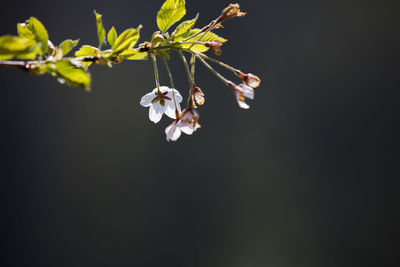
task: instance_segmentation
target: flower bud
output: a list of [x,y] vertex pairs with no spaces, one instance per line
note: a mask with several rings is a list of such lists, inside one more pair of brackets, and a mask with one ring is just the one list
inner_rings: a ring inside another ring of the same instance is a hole
[[223,20],[232,18],[237,17],[241,17],[247,14],[245,12],[241,12],[239,8],[240,8],[239,4],[231,4],[223,10],[221,16],[220,20],[222,21]]
[[215,41],[207,42],[206,41],[205,46],[211,48],[216,55],[219,56],[222,54],[221,46],[224,44],[218,40],[213,40]]
[[259,86],[261,81],[259,77],[255,75],[250,73],[246,74],[239,72],[238,74],[240,78],[244,81],[245,84],[253,88],[255,88]]
[[194,98],[197,104],[199,105],[203,105],[205,102],[204,94],[202,90],[200,90],[202,89],[198,87],[194,85],[193,84],[194,88]]

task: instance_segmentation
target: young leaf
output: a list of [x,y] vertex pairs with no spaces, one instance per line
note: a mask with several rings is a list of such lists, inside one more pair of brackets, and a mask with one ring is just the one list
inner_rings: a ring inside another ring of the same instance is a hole
[[90,85],[91,81],[90,74],[85,71],[81,66],[74,64],[69,60],[61,60],[54,63],[55,70],[55,74],[60,80],[58,81],[62,82],[66,82],[68,85],[73,86],[79,86],[83,87],[87,90],[89,91],[90,89]]
[[126,58],[128,60],[147,60],[148,56],[148,53],[144,52],[138,52],[138,53]]
[[[75,56],[78,57],[95,56],[100,52],[100,50],[94,47],[86,45],[83,45],[76,53],[75,51]],[[83,64],[87,67],[88,67],[93,63],[91,62],[83,62]]]
[[157,15],[157,24],[160,30],[163,32],[167,31],[171,26],[177,22],[182,19],[182,18],[186,13],[185,4],[185,0],[166,0],[162,6],[160,10]]
[[79,40],[72,40],[68,39],[64,41],[59,45],[59,47],[62,51],[62,56],[65,56],[67,54],[78,44]]
[[44,53],[48,52],[48,34],[46,29],[40,21],[34,17],[32,17],[24,23],[19,23],[17,26],[17,30],[20,37],[26,38],[34,40],[39,43],[40,43],[41,49],[43,54]]
[[96,10],[94,10],[94,13],[96,18],[97,32],[99,44],[99,49],[103,45],[105,38],[106,33],[104,28],[103,26],[102,19],[102,15],[96,12]]
[[188,20],[183,22],[179,25],[177,27],[174,31],[171,36],[173,38],[175,38],[186,33],[190,30],[192,29],[196,22],[198,18],[199,14],[197,14],[195,18],[191,20]]
[[125,59],[132,60],[147,60],[147,56],[148,56],[146,52],[139,52],[133,49],[127,49],[119,54],[119,56],[121,56],[125,58]]
[[132,48],[137,42],[140,36],[140,34],[141,24],[137,29],[131,28],[126,30],[118,36],[113,45],[112,48],[115,54],[118,54],[124,50]]
[[114,27],[115,26],[113,26],[108,33],[107,38],[108,42],[111,47],[113,46],[117,38],[117,33]]
[[39,51],[35,48],[36,41],[27,38],[23,38],[16,36],[5,35],[0,37],[0,60],[4,60],[9,59],[16,57],[27,59],[34,59]]
[[75,56],[77,57],[94,56],[98,54],[99,52],[100,51],[96,48],[88,45],[83,45],[76,53],[75,51]]
[[[200,37],[202,36],[201,34],[198,36],[190,39],[187,41],[200,41],[204,42],[218,40],[223,43],[227,41],[227,39],[225,39],[211,32],[208,32],[204,37]],[[204,52],[209,50],[209,48],[204,45],[200,44],[196,44],[192,46],[192,44],[181,44],[183,45],[179,45],[183,48],[187,48],[191,47],[190,51],[197,52]],[[177,37],[174,41],[180,41],[185,39],[201,31],[201,29],[193,29],[191,30],[185,34]]]
[[17,30],[19,37],[23,38],[32,39],[30,40],[35,40],[35,36],[31,29],[30,28],[26,23],[18,23],[17,26]]

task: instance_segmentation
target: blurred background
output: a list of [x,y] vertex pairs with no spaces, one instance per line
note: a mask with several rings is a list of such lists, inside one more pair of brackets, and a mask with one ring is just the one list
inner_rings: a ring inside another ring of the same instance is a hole
[[[148,120],[148,110],[139,105],[140,98],[155,87],[151,62],[126,62],[110,69],[98,65],[92,68],[92,93],[61,85],[51,76],[34,77],[13,69],[0,68],[0,266],[219,266],[280,266],[398,266],[399,248],[399,133],[400,99],[399,52],[399,1],[310,1],[284,0],[244,1],[239,2],[248,16],[226,22],[218,34],[230,40],[224,45],[221,60],[244,71],[259,75],[262,81],[250,110],[240,110],[230,90],[198,63],[196,82],[206,94],[206,104],[199,109],[202,127],[192,136],[183,135],[176,143],[166,143],[164,129],[171,121],[165,118],[156,125]],[[102,14],[106,30],[115,25],[117,31],[143,24],[141,41],[149,40],[156,27],[155,16],[163,1],[71,1],[66,2],[46,1],[11,1],[3,5],[0,21],[0,35],[16,34],[16,24],[34,15],[46,25],[52,42],[58,44],[63,40],[80,38],[80,44],[96,44],[97,40],[93,8]],[[198,26],[205,25],[231,2],[220,0],[188,1],[186,19],[192,18],[199,12]],[[177,55],[173,54],[170,64],[177,88],[186,100],[188,87],[184,69]],[[168,86],[168,79],[161,65],[161,83]],[[217,68],[232,79],[231,74]]]

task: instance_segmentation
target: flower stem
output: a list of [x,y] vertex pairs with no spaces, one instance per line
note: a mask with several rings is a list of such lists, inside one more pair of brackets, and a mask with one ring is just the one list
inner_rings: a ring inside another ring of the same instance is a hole
[[196,56],[209,70],[213,73],[222,81],[228,86],[229,86],[230,81],[228,80],[219,73],[206,62],[201,56],[197,55]]
[[184,64],[187,74],[190,86],[188,101],[188,106],[193,106],[193,99],[192,101],[193,89],[194,81],[190,71],[189,68],[187,61],[181,50],[178,50],[178,52]]
[[156,56],[153,52],[152,55],[151,54],[153,61],[154,71],[156,84],[158,92],[158,94],[161,94],[159,81],[158,70],[157,65]]
[[223,67],[229,70],[230,70],[235,73],[235,75],[239,76],[239,73],[243,73],[240,70],[236,69],[233,67],[225,63],[213,58],[209,57],[206,55],[202,53],[197,53],[197,55],[205,59],[213,62],[218,64]]
[[191,65],[191,75],[193,79],[194,82],[195,79],[195,64],[196,58],[194,54],[192,54],[190,63]]
[[171,88],[175,88],[172,75],[167,62],[163,57],[163,62],[167,71],[169,77],[170,83]]
[[[201,40],[207,33],[214,29],[214,27],[218,24],[218,20],[219,18],[216,19],[210,22],[210,24],[202,28],[200,32],[197,33],[192,36],[185,39],[184,41],[186,41],[198,36],[199,35],[201,34],[202,35],[195,40]],[[195,44],[193,43],[189,48],[189,51]]]
[[175,93],[174,89],[175,89],[172,75],[169,67],[167,62],[163,57],[163,61],[168,74],[170,80],[170,84],[172,91],[174,104],[175,108],[175,113],[177,119],[179,116],[179,112],[177,106],[175,95]]

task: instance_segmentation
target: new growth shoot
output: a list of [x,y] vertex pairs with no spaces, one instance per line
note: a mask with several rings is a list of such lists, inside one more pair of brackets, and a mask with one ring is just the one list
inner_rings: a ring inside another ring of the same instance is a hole
[[[211,50],[217,57],[222,54],[222,46],[227,40],[212,32],[222,27],[222,23],[229,19],[243,16],[247,13],[241,12],[238,4],[231,4],[222,11],[219,16],[206,25],[200,28],[195,27],[199,15],[192,19],[181,22],[174,30],[170,31],[171,27],[181,20],[186,14],[185,0],[166,0],[157,14],[157,25],[159,29],[152,36],[151,40],[137,45],[140,36],[141,24],[135,28],[129,28],[118,34],[114,26],[107,32],[103,26],[102,15],[94,11],[97,28],[98,44],[94,46],[88,45],[83,45],[71,56],[67,56],[78,44],[79,40],[68,39],[57,45],[53,44],[50,40],[46,29],[38,19],[32,17],[23,23],[17,24],[17,36],[10,35],[0,36],[0,66],[7,66],[23,70],[35,75],[50,74],[57,78],[59,82],[72,86],[78,86],[90,91],[91,79],[89,68],[94,65],[105,65],[109,67],[127,60],[146,60],[151,58],[154,66],[155,81],[156,85],[155,89],[143,96],[139,104],[145,107],[149,107],[149,119],[155,123],[159,122],[164,114],[174,120],[165,130],[167,141],[176,141],[182,133],[190,135],[200,128],[198,107],[205,104],[205,94],[195,82],[195,65],[200,62],[228,87],[232,90],[240,108],[248,109],[249,105],[245,102],[246,98],[254,99],[254,89],[260,85],[260,80],[255,74],[245,73],[219,60],[204,54]],[[173,77],[167,62],[172,54],[175,50],[184,65],[189,84],[188,99],[185,107],[182,111],[180,104],[183,99],[179,91],[175,89]],[[219,65],[233,72],[243,83],[237,84],[226,78],[214,69],[210,63]],[[157,59],[161,59],[170,81],[170,86],[161,86],[158,76],[159,68]],[[188,60],[185,54],[190,56]]]

